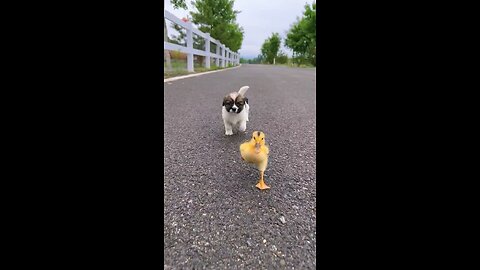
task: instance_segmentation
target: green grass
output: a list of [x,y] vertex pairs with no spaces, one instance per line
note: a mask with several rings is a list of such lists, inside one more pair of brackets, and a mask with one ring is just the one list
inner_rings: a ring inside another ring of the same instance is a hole
[[308,64],[301,64],[298,66],[297,64],[287,63],[283,64],[277,64],[275,65],[282,66],[290,67],[301,68],[315,68],[315,66]]
[[[296,68],[314,68],[316,67],[312,65],[307,63],[298,65],[290,62],[286,63],[281,63],[281,64],[277,62],[275,65],[276,66],[282,66]],[[272,65],[274,64],[264,63],[251,63],[254,64]],[[246,64],[248,64],[247,62]]]
[[316,67],[307,62],[308,63],[301,63],[299,66],[297,63],[293,63],[291,59],[288,59],[287,63],[281,63],[281,64],[277,62],[276,65],[283,66],[299,68],[313,68]]
[[164,79],[167,78],[184,75],[189,74],[186,69],[186,61],[184,61],[176,59],[171,59],[171,70],[169,70],[168,71],[166,62],[164,62]]
[[[203,72],[216,70],[223,69],[222,67],[216,66],[213,64],[210,65],[212,66],[208,69],[202,66],[204,65],[199,63],[194,63],[194,72],[192,73],[187,71],[187,65],[185,60],[172,59],[171,62],[172,68],[171,70],[167,70],[167,65],[168,64],[164,63],[164,79],[190,74],[200,73]],[[231,64],[227,66],[230,67],[234,67]]]

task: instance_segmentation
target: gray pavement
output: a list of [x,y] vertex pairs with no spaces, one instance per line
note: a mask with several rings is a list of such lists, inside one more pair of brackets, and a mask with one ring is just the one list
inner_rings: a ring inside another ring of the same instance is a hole
[[[316,266],[316,137],[315,133],[316,121],[316,78],[315,69],[291,68],[286,67],[245,64],[240,68],[164,83],[164,268],[169,269],[312,269]],[[251,110],[246,132],[225,137],[221,114],[221,107],[223,96],[245,85],[251,86],[247,93]],[[254,130],[264,131],[270,150],[269,166],[265,172],[265,181],[272,189],[260,192],[255,186],[259,177],[258,170],[240,160],[239,145],[250,137]]]

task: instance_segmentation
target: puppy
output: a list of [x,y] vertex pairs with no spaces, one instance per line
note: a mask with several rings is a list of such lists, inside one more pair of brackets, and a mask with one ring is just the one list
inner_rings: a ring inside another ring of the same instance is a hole
[[244,132],[246,129],[246,122],[250,120],[248,119],[249,113],[249,109],[248,98],[246,98],[245,94],[249,88],[249,86],[245,86],[240,88],[239,92],[233,92],[224,97],[222,107],[222,117],[224,122],[225,130],[225,135],[233,135],[233,128],[238,126],[238,130]]

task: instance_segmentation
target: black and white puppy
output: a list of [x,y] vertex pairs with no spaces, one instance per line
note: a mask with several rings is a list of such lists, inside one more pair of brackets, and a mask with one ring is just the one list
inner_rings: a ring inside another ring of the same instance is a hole
[[246,122],[250,120],[248,119],[249,111],[248,98],[246,98],[245,94],[249,88],[249,86],[242,86],[238,92],[233,92],[224,97],[222,107],[222,117],[224,122],[225,130],[225,135],[233,135],[233,127],[238,127],[238,130],[242,132],[246,130]]

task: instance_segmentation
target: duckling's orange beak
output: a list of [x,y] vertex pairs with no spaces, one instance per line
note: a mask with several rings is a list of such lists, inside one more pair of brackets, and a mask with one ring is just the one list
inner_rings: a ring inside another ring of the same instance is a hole
[[257,153],[260,152],[260,146],[261,148],[260,143],[257,142],[255,145],[255,149]]

